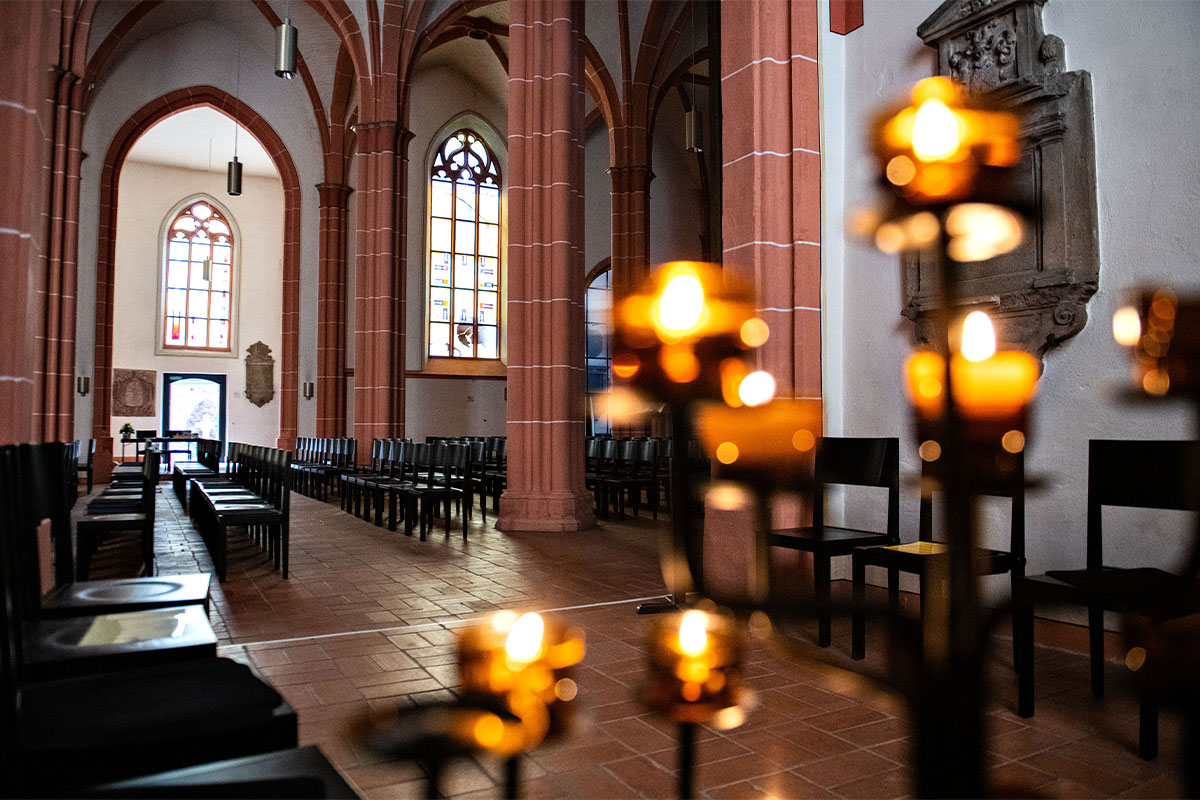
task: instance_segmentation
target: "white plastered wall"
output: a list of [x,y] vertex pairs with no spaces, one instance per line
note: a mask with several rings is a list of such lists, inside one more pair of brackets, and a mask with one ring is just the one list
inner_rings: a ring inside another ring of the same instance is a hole
[[[115,439],[123,422],[132,422],[134,429],[161,429],[163,372],[222,374],[227,378],[226,440],[273,446],[278,435],[279,342],[282,313],[281,299],[283,220],[283,191],[279,179],[244,175],[242,197],[231,198],[223,193],[224,174],[127,161],[123,170],[118,204],[113,349],[113,367],[156,371],[155,417],[112,418],[111,429]],[[236,338],[233,351],[223,355],[155,352],[162,335],[159,290],[163,253],[162,234],[169,217],[182,201],[205,194],[223,212],[227,211],[236,229]],[[258,340],[269,345],[276,360],[274,371],[275,398],[259,408],[245,398],[245,348]]]
[[[1044,29],[1066,41],[1066,69],[1090,71],[1093,80],[1101,262],[1099,290],[1088,305],[1089,323],[1081,333],[1047,355],[1034,415],[1026,469],[1043,482],[1027,499],[1028,572],[1080,567],[1084,562],[1087,444],[1089,438],[1184,438],[1194,434],[1193,421],[1178,407],[1130,405],[1114,396],[1127,377],[1128,358],[1113,341],[1109,319],[1131,288],[1165,282],[1188,292],[1200,289],[1195,259],[1200,249],[1200,229],[1195,225],[1200,158],[1186,133],[1200,124],[1200,86],[1193,78],[1200,68],[1200,6],[1185,0],[1133,3],[1116,0],[1054,0],[1044,6]],[[905,96],[912,83],[933,73],[935,54],[916,37],[916,27],[940,5],[936,0],[867,0],[864,27],[846,37],[840,47],[823,37],[823,63],[826,218],[825,222],[826,334],[824,372],[831,433],[902,436],[902,472],[915,475],[918,466],[901,387],[902,362],[910,351],[910,326],[899,314],[902,303],[898,262],[863,242],[845,237],[837,253],[830,217],[840,209],[833,201],[841,190],[847,209],[869,201],[876,167],[868,149],[869,126],[877,111]],[[1121,528],[1107,539],[1108,563],[1171,566],[1181,554],[1177,520],[1156,517],[1151,523]],[[1005,544],[1007,512],[991,506],[983,516],[990,543]],[[907,487],[902,493],[902,536],[916,538],[917,494]],[[845,514],[852,523],[879,524],[878,516],[862,516],[850,505]],[[1004,578],[995,578],[988,589],[1004,592]],[[1116,526],[1122,514],[1107,518]]]

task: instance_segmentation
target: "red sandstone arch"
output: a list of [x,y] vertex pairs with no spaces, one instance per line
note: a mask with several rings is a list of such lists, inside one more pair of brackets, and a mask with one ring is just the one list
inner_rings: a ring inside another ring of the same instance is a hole
[[93,436],[97,441],[96,469],[102,482],[108,479],[112,462],[112,440],[110,432],[116,223],[118,179],[123,162],[137,139],[159,121],[178,112],[200,106],[209,106],[233,118],[256,138],[272,158],[283,184],[284,194],[284,220],[281,352],[279,446],[290,449],[294,444],[297,425],[297,393],[301,191],[296,168],[280,137],[256,111],[216,87],[196,86],[179,89],[150,102],[134,113],[114,136],[104,161],[100,181],[99,225],[96,273],[95,357],[94,377]]

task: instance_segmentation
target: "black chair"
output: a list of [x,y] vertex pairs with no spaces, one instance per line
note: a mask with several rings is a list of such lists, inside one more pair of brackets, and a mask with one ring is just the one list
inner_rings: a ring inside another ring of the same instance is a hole
[[96,448],[96,439],[89,439],[86,451],[86,458],[82,460],[77,467],[77,472],[85,474],[86,478],[87,493],[90,494],[93,488],[94,468],[94,460]]
[[[1091,684],[1093,695],[1100,698],[1104,692],[1104,611],[1139,613],[1161,621],[1200,612],[1194,580],[1155,567],[1117,568],[1104,564],[1104,508],[1108,506],[1200,512],[1197,478],[1200,473],[1200,441],[1090,440],[1089,447],[1085,569],[1057,570],[1017,580],[1014,586],[1013,640],[1018,654],[1018,713],[1025,718],[1034,714],[1034,610],[1037,605],[1080,605],[1088,607]],[[1142,696],[1139,754],[1146,759],[1157,755],[1157,704],[1152,697]]]
[[[767,539],[771,546],[801,550],[813,553],[814,597],[819,619],[818,644],[827,647],[831,640],[831,561],[833,557],[849,555],[855,547],[899,544],[899,446],[897,438],[868,438],[826,437],[820,440],[815,462],[815,487],[812,497],[812,525],[799,528],[774,530]],[[882,488],[887,490],[886,531],[876,531],[828,525],[825,521],[825,491],[829,485],[841,485]]]
[[158,470],[158,452],[152,449],[147,451],[143,465],[146,474],[136,497],[115,498],[110,502],[106,502],[103,495],[89,503],[88,514],[76,523],[76,576],[78,580],[87,580],[92,558],[106,536],[114,532],[136,530],[141,533],[141,550],[145,576],[154,576],[154,531],[156,496],[156,481]]
[[[948,550],[945,544],[934,540],[932,523],[933,509],[932,494],[936,481],[936,463],[922,462],[922,474],[918,540],[913,543],[855,548],[852,552],[852,577],[855,609],[852,618],[852,658],[863,659],[865,651],[865,618],[862,610],[865,597],[865,566],[883,567],[888,570],[889,603],[893,614],[898,612],[899,572],[917,574],[920,579],[921,613],[923,618],[927,607],[928,591],[927,578],[937,565],[947,565]],[[1011,505],[1008,550],[977,548],[972,560],[978,575],[998,575],[1008,573],[1014,586],[1024,574],[1025,554],[1024,458],[1023,452],[1004,459],[1009,469],[994,485],[979,491],[980,495],[1011,498]]]
[[[58,456],[63,446],[51,443],[30,447],[21,466],[23,512],[29,515],[21,527],[10,530],[12,552],[19,559],[18,590],[23,603],[23,613],[27,619],[89,615],[156,609],[184,605],[199,605],[208,612],[210,574],[206,573],[148,578],[129,578],[94,581],[76,581],[72,557],[69,491],[62,484],[75,482],[75,475]],[[50,522],[50,541],[54,562],[54,586],[43,596],[39,577],[40,553],[36,530],[43,519]]]

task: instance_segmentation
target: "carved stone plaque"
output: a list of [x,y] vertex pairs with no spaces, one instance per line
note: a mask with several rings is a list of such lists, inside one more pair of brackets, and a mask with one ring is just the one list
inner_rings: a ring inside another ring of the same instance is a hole
[[260,341],[253,344],[247,349],[248,355],[245,360],[246,368],[246,381],[245,396],[252,403],[260,407],[271,401],[274,395],[273,378],[274,361],[269,347]]
[[156,370],[138,370],[114,368],[112,372],[112,417],[152,417],[156,415],[155,406]]
[[[1099,253],[1091,79],[1086,71],[1064,72],[1064,43],[1059,37],[1042,33],[1041,9],[1046,0],[946,0],[916,31],[925,43],[938,51],[938,73],[954,78],[970,91],[996,101],[1019,114],[1022,122],[1020,191],[1032,214],[1021,245],[1014,251],[989,261],[954,265],[955,293],[963,305],[987,310],[995,322],[999,343],[1039,355],[1080,331],[1087,321],[1086,302],[1096,292],[1099,270]],[[906,306],[902,313],[916,323],[916,338],[928,342],[928,313],[936,306],[936,266],[930,254],[916,252],[904,256]]]

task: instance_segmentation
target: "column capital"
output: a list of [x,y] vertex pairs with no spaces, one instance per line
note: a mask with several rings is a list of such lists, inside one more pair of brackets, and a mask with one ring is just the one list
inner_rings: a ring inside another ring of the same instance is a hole
[[398,145],[403,146],[415,135],[396,120],[377,120],[379,121],[359,122],[352,126],[359,154],[370,154],[390,150],[395,151]]
[[323,182],[315,185],[318,191],[320,208],[339,208],[344,207],[349,196],[354,190],[345,184]]

